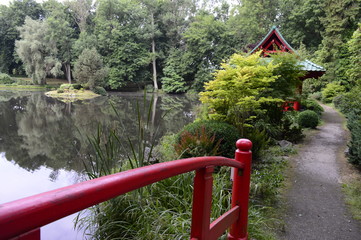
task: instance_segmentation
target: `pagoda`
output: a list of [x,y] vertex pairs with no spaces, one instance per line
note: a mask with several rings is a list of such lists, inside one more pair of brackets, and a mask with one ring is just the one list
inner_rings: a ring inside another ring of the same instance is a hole
[[[270,57],[270,54],[280,52],[287,52],[299,55],[298,54],[297,51],[293,49],[283,37],[279,31],[276,26],[273,26],[266,36],[250,51],[250,54],[260,51],[263,57]],[[301,67],[302,70],[306,71],[306,74],[300,79],[303,80],[309,78],[318,78],[322,76],[326,71],[323,67],[318,65],[314,63],[309,60],[303,60],[298,62]],[[300,105],[298,101],[292,102],[294,110],[299,111],[300,109]],[[298,93],[301,94],[302,92],[302,83],[298,88]],[[288,108],[286,105],[285,107],[286,111]],[[286,104],[289,105],[290,101]]]

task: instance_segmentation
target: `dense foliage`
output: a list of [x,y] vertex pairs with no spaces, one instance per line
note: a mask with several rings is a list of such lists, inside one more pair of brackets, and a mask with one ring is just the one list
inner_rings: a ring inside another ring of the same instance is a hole
[[0,73],[0,84],[11,84],[15,82],[8,74]]
[[361,166],[361,144],[361,103],[360,101],[361,91],[360,87],[358,87],[347,93],[334,98],[334,102],[335,106],[341,110],[345,114],[347,118],[347,126],[351,133],[351,139],[349,143],[349,158],[351,162]]
[[[197,0],[163,1],[147,0],[102,0],[95,2],[88,0],[73,0],[62,2],[55,0],[48,0],[40,4],[33,0],[12,0],[8,6],[0,5],[0,71],[9,74],[26,74],[34,77],[36,83],[44,84],[43,76],[50,74],[49,61],[57,64],[57,72],[71,83],[75,64],[83,50],[95,47],[110,72],[105,84],[108,88],[117,89],[132,82],[142,85],[151,83],[154,89],[163,87],[167,93],[180,93],[189,90],[202,91],[204,83],[210,81],[214,72],[220,67],[220,63],[234,53],[252,48],[265,35],[272,25],[277,25],[287,40],[294,47],[300,49],[303,56],[310,57],[327,67],[328,72],[323,81],[337,81],[348,87],[356,81],[357,70],[350,70],[348,66],[357,66],[357,48],[348,47],[347,43],[355,30],[361,15],[360,0],[320,0],[286,0],[258,1],[242,0],[239,5],[221,0],[208,2]],[[27,60],[26,55],[31,54],[16,49],[22,46],[15,46],[15,41],[30,42],[48,50],[34,61]],[[40,41],[32,41],[20,27],[24,25],[26,16],[42,23],[37,27],[33,23],[29,30],[36,32],[41,26],[43,37],[39,36]],[[345,79],[346,73],[353,77]],[[41,68],[46,63],[45,72]],[[356,57],[349,59],[350,54]]]
[[275,98],[270,95],[263,95],[264,92],[270,91],[270,84],[274,82],[278,78],[273,73],[276,66],[271,63],[266,63],[256,54],[246,56],[235,54],[230,59],[228,63],[222,63],[222,69],[216,72],[215,79],[205,84],[205,91],[200,94],[202,103],[207,104],[210,112],[209,117],[212,119],[226,121],[238,127],[242,136],[244,132],[244,127],[248,126],[246,123],[254,118],[256,114],[263,111],[260,105],[274,104],[283,100]]
[[[228,157],[234,157],[235,146],[235,142],[240,138],[240,134],[238,132],[237,128],[229,124],[222,122],[211,120],[204,120],[200,121],[197,121],[193,123],[186,125],[181,131],[178,135],[176,145],[181,147],[182,140],[190,135],[204,135],[208,138],[215,137],[210,145],[211,150],[215,149],[219,156],[220,155]],[[185,147],[181,148],[180,152],[187,150]],[[202,156],[200,155],[188,155],[188,157]],[[194,145],[195,149],[198,145]],[[216,149],[216,145],[220,145]],[[191,148],[190,151],[194,151]]]
[[87,84],[90,88],[94,88],[96,86],[105,86],[105,79],[108,73],[108,69],[103,66],[103,62],[101,57],[98,53],[95,48],[89,49],[85,48],[80,55],[74,66],[74,74],[75,78],[79,83],[83,84]]

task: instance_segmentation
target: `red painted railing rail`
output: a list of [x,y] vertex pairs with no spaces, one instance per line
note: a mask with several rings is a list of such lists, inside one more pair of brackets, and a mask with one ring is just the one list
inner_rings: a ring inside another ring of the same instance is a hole
[[[251,151],[252,143],[246,139],[239,139],[236,144],[237,148],[234,160],[222,157],[201,157],[177,160],[148,166],[98,178],[18,200],[0,205],[0,239],[20,239],[25,240],[40,239],[40,227],[104,201],[170,177],[195,170],[196,174],[194,181],[191,239],[196,240],[208,240],[217,239],[231,226],[228,239],[247,240],[248,205],[250,181]],[[212,174],[214,166],[228,166],[233,167],[232,208],[216,220],[210,224],[210,217],[213,179]]]

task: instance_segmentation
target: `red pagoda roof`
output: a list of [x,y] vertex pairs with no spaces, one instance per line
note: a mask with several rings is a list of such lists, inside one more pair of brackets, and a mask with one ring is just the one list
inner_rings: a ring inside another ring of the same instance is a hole
[[[279,31],[276,26],[273,26],[266,36],[250,51],[250,54],[262,50],[263,56],[266,57],[270,57],[269,53],[284,52],[288,52],[297,54],[297,51],[292,48],[288,42],[284,39],[282,35]],[[308,60],[298,62],[302,66],[302,70],[308,71],[306,75],[303,79],[308,78],[313,78],[311,77],[317,78],[323,75],[326,71],[323,67],[316,64]]]

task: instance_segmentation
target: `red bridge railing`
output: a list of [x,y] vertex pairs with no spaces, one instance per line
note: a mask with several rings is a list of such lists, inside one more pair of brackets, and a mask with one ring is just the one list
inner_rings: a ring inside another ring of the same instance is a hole
[[[239,139],[236,144],[237,148],[234,160],[222,157],[201,157],[177,160],[148,166],[98,178],[36,195],[0,205],[0,239],[12,239],[31,240],[40,239],[40,227],[104,201],[170,177],[195,170],[192,216],[192,222],[190,240],[210,240],[217,239],[230,227],[228,239],[247,240],[248,205],[250,184],[250,174],[252,154],[250,150],[253,144],[247,139]],[[212,173],[215,166],[226,166],[233,167],[232,205],[230,210],[211,223],[210,218],[212,195],[212,186],[213,182]]]

